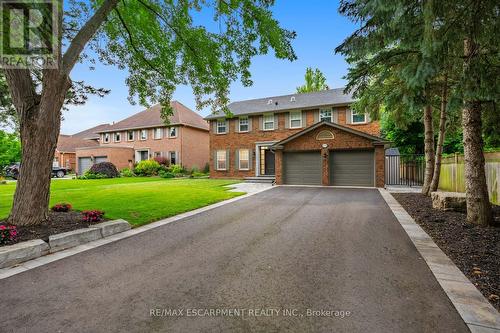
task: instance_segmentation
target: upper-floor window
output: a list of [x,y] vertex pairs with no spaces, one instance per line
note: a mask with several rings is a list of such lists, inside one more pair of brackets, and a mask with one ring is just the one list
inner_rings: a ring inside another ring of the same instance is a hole
[[290,128],[298,128],[302,127],[302,112],[300,111],[292,111],[294,112],[290,112]]
[[227,169],[226,156],[227,156],[225,150],[218,150],[216,153],[216,164],[217,170],[225,170]]
[[177,137],[177,127],[170,127],[168,131],[169,131],[169,136],[170,138],[174,138]]
[[227,132],[227,121],[225,120],[217,120],[217,127],[216,125],[217,134],[223,134]]
[[275,126],[274,121],[274,114],[265,114],[263,117],[263,129],[266,130],[274,130]]
[[134,133],[136,132],[132,131],[128,131],[127,134],[128,141],[133,141],[134,139],[134,135],[135,137]]
[[326,121],[333,122],[333,114],[332,109],[321,109],[319,115],[319,120],[322,121]]
[[146,140],[148,136],[147,131],[146,129],[142,129],[140,132],[140,139],[142,140]]
[[154,131],[154,139],[161,139],[162,137],[162,128],[155,128]]
[[242,170],[249,170],[249,150],[247,149],[240,149],[239,152],[239,169]]
[[110,135],[109,133],[105,133],[103,137],[104,144],[105,143],[109,143],[110,141]]
[[249,130],[249,121],[248,117],[241,117],[243,118],[239,118],[239,132],[248,132]]
[[116,142],[120,142],[121,140],[121,134],[120,132],[116,132],[114,135],[114,141]]
[[354,124],[362,123],[366,123],[366,114],[364,113],[357,113],[351,112],[351,123]]

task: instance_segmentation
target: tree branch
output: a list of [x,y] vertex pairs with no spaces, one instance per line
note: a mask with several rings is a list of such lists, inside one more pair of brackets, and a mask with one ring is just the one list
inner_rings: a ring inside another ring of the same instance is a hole
[[40,96],[36,92],[34,84],[29,69],[3,69],[8,86],[12,101],[15,107],[19,120],[26,119],[39,101]]
[[75,36],[63,57],[62,66],[62,74],[67,76],[74,66],[85,46],[94,35],[112,10],[117,7],[119,0],[105,0],[104,2],[89,20],[85,24]]

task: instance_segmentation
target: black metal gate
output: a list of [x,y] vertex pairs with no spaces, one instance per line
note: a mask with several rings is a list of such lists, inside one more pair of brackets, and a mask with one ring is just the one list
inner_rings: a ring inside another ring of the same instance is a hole
[[425,168],[425,155],[415,155],[385,155],[385,184],[390,185],[422,186],[423,184]]

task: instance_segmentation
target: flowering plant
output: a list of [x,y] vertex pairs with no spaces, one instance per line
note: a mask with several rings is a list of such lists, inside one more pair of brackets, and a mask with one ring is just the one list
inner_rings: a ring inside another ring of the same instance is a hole
[[5,245],[13,243],[17,240],[17,236],[18,236],[17,230],[15,226],[10,226],[0,225],[0,245]]
[[99,222],[102,218],[104,215],[104,211],[96,210],[90,210],[88,211],[83,211],[83,221],[86,222],[92,223],[93,222]]
[[56,204],[52,207],[51,208],[52,211],[57,212],[67,212],[71,210],[72,209],[72,205],[68,203],[59,203],[57,204]]

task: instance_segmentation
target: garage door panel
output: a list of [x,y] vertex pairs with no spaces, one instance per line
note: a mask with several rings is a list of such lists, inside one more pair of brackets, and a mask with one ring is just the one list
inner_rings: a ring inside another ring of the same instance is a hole
[[92,164],[92,161],[90,157],[79,157],[78,160],[78,171],[80,175],[84,173],[91,168]]
[[342,151],[336,152],[330,152],[330,184],[338,186],[374,186],[374,155],[373,151]]
[[284,183],[294,185],[321,185],[321,171],[322,169],[320,152],[291,152],[289,153],[284,153],[284,165],[283,169],[284,173]]

